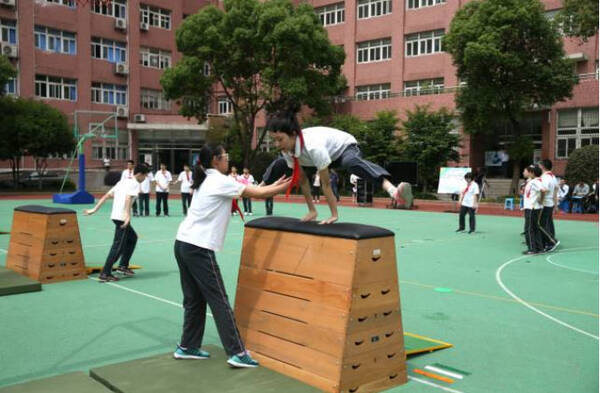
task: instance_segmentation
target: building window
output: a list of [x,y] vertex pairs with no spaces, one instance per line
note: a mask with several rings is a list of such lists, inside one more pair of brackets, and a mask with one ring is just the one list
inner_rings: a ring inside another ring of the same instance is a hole
[[140,13],[141,23],[146,23],[150,26],[156,27],[169,30],[171,27],[171,11],[169,10],[153,7],[147,5],[141,4],[140,7]]
[[36,75],[35,80],[35,96],[41,98],[57,99],[75,101],[77,100],[77,81],[73,79],[40,75]]
[[437,79],[432,79],[412,81],[408,81],[404,83],[404,95],[407,96],[421,95],[434,94],[439,94],[443,92],[444,86],[444,78],[435,78]]
[[17,81],[16,77],[13,77],[8,80],[4,87],[4,94],[9,95],[17,95]]
[[116,18],[126,18],[126,9],[127,7],[126,0],[112,0],[108,3],[97,0],[93,0],[92,8],[92,12],[103,15],[110,16]]
[[106,145],[92,145],[92,159],[97,160],[109,159],[114,160],[126,160],[128,148],[125,146],[116,145],[116,142],[108,141],[107,140]]
[[16,21],[12,20],[4,19],[0,19],[1,39],[2,43],[17,44],[17,38]]
[[407,35],[405,38],[406,44],[406,57],[425,55],[442,52],[442,38],[444,35],[444,29]]
[[75,33],[53,29],[42,26],[35,26],[34,35],[34,43],[36,48],[44,51],[74,55],[76,55],[76,38]]
[[206,77],[210,76],[210,64],[208,62],[204,62],[203,73]]
[[156,110],[171,110],[171,102],[165,99],[162,91],[146,89],[141,89],[141,98],[142,106],[147,109]]
[[599,145],[599,115],[598,108],[584,108],[580,109],[559,110],[558,114],[556,158],[567,158],[575,149],[589,145]]
[[141,47],[141,53],[140,64],[146,67],[161,69],[165,69],[170,67],[171,63],[171,52],[158,49],[154,48],[147,48]]
[[356,100],[373,100],[389,98],[390,96],[390,83],[384,84],[378,84],[374,85],[358,86],[356,89]]
[[105,38],[92,37],[91,48],[93,58],[102,59],[115,63],[122,63],[126,62],[126,53],[127,51],[125,43],[104,39]]
[[233,113],[233,107],[231,102],[228,98],[224,97],[222,97],[218,99],[218,114],[229,114]]
[[357,44],[357,63],[366,63],[382,61],[388,60],[392,58],[391,42],[390,38],[383,39],[363,42]]
[[345,6],[343,2],[335,4],[317,8],[315,10],[323,26],[327,26],[331,25],[340,24],[345,21]]
[[127,86],[123,85],[117,85],[105,83],[93,82],[91,92],[92,90],[92,99],[91,99],[93,103],[115,105],[127,105]]
[[430,7],[446,3],[446,0],[407,0],[407,8],[410,9],[416,9],[426,7]]
[[75,0],[41,0],[47,3],[49,3],[67,6],[73,8],[77,7],[76,6]]
[[391,0],[358,0],[358,19],[364,19],[386,15],[392,13],[392,4]]

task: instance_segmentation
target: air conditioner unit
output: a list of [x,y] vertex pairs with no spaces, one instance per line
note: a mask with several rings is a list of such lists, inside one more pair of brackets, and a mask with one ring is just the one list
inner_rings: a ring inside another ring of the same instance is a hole
[[140,30],[144,31],[148,31],[149,29],[149,23],[145,22],[142,22],[140,25]]
[[116,63],[115,66],[115,73],[118,74],[123,75],[127,75],[128,73],[128,64],[126,63]]
[[17,58],[18,56],[18,50],[16,45],[3,43],[5,44],[2,44],[2,53],[3,55],[8,57],[9,58]]
[[116,109],[116,113],[117,117],[122,118],[127,118],[129,115],[128,107],[124,106],[118,106]]
[[134,122],[139,123],[145,123],[146,121],[146,119],[144,114],[135,114],[134,117]]
[[127,26],[127,24],[126,19],[122,18],[116,18],[115,21],[115,28],[118,29],[122,30],[126,30]]
[[15,0],[1,0],[0,3],[1,5],[6,6],[14,7],[15,5]]

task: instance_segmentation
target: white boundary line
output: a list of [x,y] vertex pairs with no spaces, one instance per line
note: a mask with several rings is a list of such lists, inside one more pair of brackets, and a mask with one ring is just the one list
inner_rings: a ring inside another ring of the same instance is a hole
[[[553,256],[551,255],[547,257],[546,256],[546,261],[553,265],[570,270],[590,274],[597,275],[600,273],[587,270],[573,268],[568,266],[557,263],[552,261],[551,257]],[[576,252],[578,251],[573,251]]]
[[432,366],[428,365],[424,367],[425,369],[445,375],[449,377],[458,379],[462,380],[463,376],[457,373],[455,373]]
[[452,393],[462,393],[464,392],[460,391],[442,386],[429,381],[428,381],[408,375],[408,379],[413,381],[427,385]]
[[[496,281],[503,290],[505,292],[515,300],[531,310],[561,325],[579,333],[592,338],[598,341],[600,338],[590,333],[580,329],[547,314],[531,305],[517,296],[506,287],[502,281],[501,274],[504,268],[513,263],[528,257],[526,254],[512,259],[506,262],[498,268],[495,275]],[[560,253],[566,253],[575,250],[598,249],[595,247],[582,247],[578,248],[574,248],[562,250]]]
[[4,249],[0,249],[0,251],[6,254],[8,253],[8,251]]

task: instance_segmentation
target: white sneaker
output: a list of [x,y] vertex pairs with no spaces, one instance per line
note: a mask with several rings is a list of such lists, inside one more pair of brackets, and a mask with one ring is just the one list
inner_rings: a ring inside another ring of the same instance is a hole
[[396,187],[396,191],[394,197],[397,203],[401,207],[408,209],[412,208],[413,202],[412,187],[410,183],[402,182]]

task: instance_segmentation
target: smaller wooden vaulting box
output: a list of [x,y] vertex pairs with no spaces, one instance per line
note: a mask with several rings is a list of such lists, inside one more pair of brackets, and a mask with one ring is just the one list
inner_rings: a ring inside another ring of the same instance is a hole
[[28,205],[15,208],[13,218],[10,241],[6,263],[7,268],[43,283],[49,283],[87,278],[77,219],[76,212],[69,209],[32,205]]
[[404,346],[393,232],[378,227],[348,223],[320,225],[283,217],[255,219],[246,224],[235,304],[235,316],[246,346],[262,365],[316,387],[321,390],[334,393],[377,392],[407,382]]

